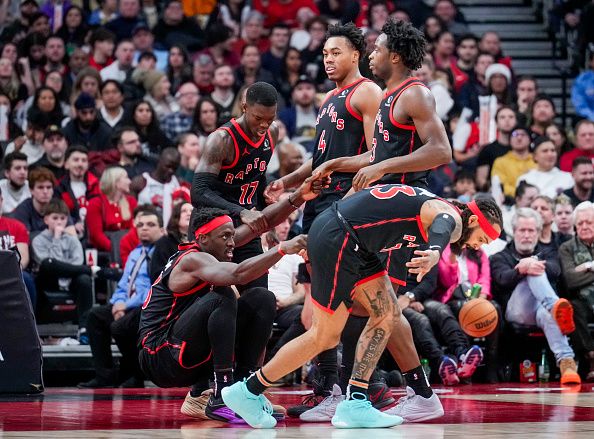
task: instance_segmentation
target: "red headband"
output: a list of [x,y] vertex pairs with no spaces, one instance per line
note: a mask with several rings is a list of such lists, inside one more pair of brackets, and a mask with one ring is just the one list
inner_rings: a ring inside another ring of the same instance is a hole
[[229,222],[232,222],[232,219],[227,215],[223,215],[213,219],[200,227],[195,231],[195,238],[198,239],[199,234],[206,234],[223,225]]
[[475,214],[478,218],[479,225],[484,232],[493,240],[497,239],[499,237],[500,233],[496,231],[486,218],[479,208],[475,201],[471,201],[467,205],[473,214]]

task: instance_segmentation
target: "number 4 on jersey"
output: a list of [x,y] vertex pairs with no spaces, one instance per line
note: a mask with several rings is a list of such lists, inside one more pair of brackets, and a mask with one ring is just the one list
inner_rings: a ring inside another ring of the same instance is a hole
[[323,155],[326,147],[325,135],[325,131],[327,130],[323,130],[320,137],[318,145],[318,150],[321,150]]

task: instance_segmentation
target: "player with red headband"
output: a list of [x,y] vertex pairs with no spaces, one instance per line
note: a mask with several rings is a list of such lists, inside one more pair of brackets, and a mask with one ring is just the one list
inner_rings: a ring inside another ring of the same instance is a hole
[[[418,282],[437,263],[443,250],[449,244],[477,248],[499,237],[502,227],[502,214],[496,203],[490,200],[481,200],[464,205],[450,203],[421,188],[397,184],[388,184],[365,189],[336,203],[317,217],[309,232],[308,254],[312,267],[312,298],[315,303],[313,325],[309,331],[285,345],[267,364],[245,381],[226,388],[221,392],[225,404],[253,427],[272,428],[277,423],[270,413],[269,403],[262,394],[272,383],[301,366],[320,352],[337,345],[355,299],[369,313],[369,321],[358,341],[354,365],[345,400],[338,404],[332,423],[340,428],[374,428],[398,425],[406,417],[408,421],[420,421],[444,415],[440,400],[431,391],[418,359],[403,358],[398,346],[402,341],[392,329],[401,316],[390,280],[378,254],[396,248],[414,248],[427,242],[429,250],[415,250],[413,259],[406,264],[410,272],[417,274]],[[372,407],[367,391],[369,378],[386,346],[398,363],[408,366],[414,391],[385,413]],[[420,394],[432,395],[421,402],[414,398]],[[407,407],[413,405],[417,411],[412,414]]]
[[[254,239],[258,234],[245,224],[235,228],[228,212],[218,208],[200,208],[192,216],[190,227],[192,242],[180,245],[177,253],[171,257],[153,286],[142,308],[139,330],[140,365],[143,371],[156,385],[163,387],[192,386],[182,407],[182,413],[194,417],[228,421],[239,421],[223,403],[220,394],[222,388],[233,383],[233,367],[255,370],[270,333],[269,317],[276,312],[274,295],[264,288],[253,288],[238,298],[229,286],[243,284],[263,275],[286,254],[294,254],[305,250],[306,237],[301,235],[262,254],[249,258],[238,264],[232,262],[234,248]],[[288,198],[264,209],[262,214],[268,224],[274,227],[307,200],[316,198],[326,182],[313,176]],[[207,387],[214,368],[215,388],[206,405],[202,393]]]

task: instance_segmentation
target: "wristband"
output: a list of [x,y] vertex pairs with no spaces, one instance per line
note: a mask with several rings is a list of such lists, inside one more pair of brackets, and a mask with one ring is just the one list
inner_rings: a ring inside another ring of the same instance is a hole
[[281,245],[280,243],[277,247],[277,251],[281,256],[285,256],[287,254],[282,250]]
[[291,196],[287,197],[288,202],[293,208],[297,210],[298,209],[300,208],[294,204],[291,199],[290,197]]

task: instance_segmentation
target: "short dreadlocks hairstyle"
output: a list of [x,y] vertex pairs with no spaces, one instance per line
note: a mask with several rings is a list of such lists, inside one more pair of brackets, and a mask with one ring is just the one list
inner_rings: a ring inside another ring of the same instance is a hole
[[413,70],[420,68],[425,54],[426,41],[422,32],[415,28],[409,23],[389,19],[383,27],[381,31],[387,35],[387,47],[390,52],[399,54],[404,64],[408,69]]
[[350,44],[355,50],[359,52],[361,58],[364,56],[366,48],[365,39],[362,31],[351,22],[343,25],[339,24],[329,26],[326,35],[326,40],[332,37],[343,37],[348,40]]

